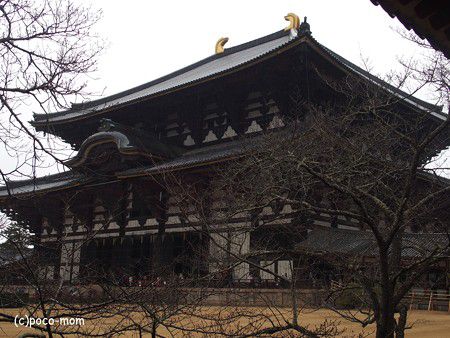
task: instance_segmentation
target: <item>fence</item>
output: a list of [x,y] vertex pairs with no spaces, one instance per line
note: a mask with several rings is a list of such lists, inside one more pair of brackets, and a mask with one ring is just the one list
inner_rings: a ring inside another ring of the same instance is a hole
[[416,289],[412,289],[405,298],[405,303],[409,304],[409,310],[416,309],[432,311],[446,311],[450,312],[450,295],[447,290],[434,290]]

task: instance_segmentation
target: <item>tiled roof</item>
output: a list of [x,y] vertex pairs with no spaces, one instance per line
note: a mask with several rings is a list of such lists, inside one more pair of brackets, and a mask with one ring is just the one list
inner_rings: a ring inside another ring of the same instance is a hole
[[348,70],[367,79],[404,99],[405,101],[442,119],[445,115],[440,112],[442,108],[413,97],[380,79],[335,53],[319,43],[308,34],[300,34],[296,37],[291,37],[289,32],[280,31],[234,47],[225,49],[224,53],[214,55],[160,78],[142,85],[108,97],[80,104],[74,104],[70,110],[48,114],[35,114],[35,121],[31,123],[36,126],[48,123],[60,123],[87,116],[141,100],[192,84],[223,74],[241,66],[252,62],[270,54],[274,55],[280,49],[300,43],[301,39],[308,35],[303,41],[314,45],[327,54],[338,63]]
[[75,174],[70,171],[66,172],[50,175],[37,178],[17,181],[10,181],[7,186],[0,186],[0,197],[6,197],[11,194],[12,195],[17,195],[33,193],[41,193],[50,190],[65,188],[69,186],[73,186],[83,181],[83,177]]
[[[187,151],[180,155],[174,158],[160,161],[152,165],[130,169],[116,173],[115,176],[121,178],[139,176],[144,176],[148,174],[155,174],[201,166],[230,159],[239,157],[251,151],[254,143],[252,138],[248,138],[221,143]],[[43,193],[47,191],[63,189],[78,185],[82,185],[92,181],[92,178],[79,174],[77,174],[72,171],[65,172],[33,179],[9,182],[8,187],[12,195],[16,195],[38,193]],[[446,185],[450,184],[450,180],[444,177],[421,173],[421,177],[433,179]],[[0,186],[0,198],[9,196],[8,189],[4,186]],[[357,236],[364,236],[362,232]],[[358,241],[352,245],[357,245]],[[346,231],[338,229],[337,231]]]
[[[445,115],[440,114],[437,107],[415,98],[411,97],[386,83],[338,55],[320,44],[309,35],[301,34],[294,39],[286,31],[280,31],[270,35],[227,49],[221,54],[217,54],[161,78],[112,96],[82,104],[74,104],[72,109],[62,112],[51,114],[35,116],[36,122],[46,123],[52,121],[56,122],[87,115],[127,103],[175,88],[220,74],[256,60],[266,55],[274,54],[284,47],[299,43],[301,38],[307,36],[303,41],[308,42],[333,59],[348,70],[361,75],[379,85],[407,98],[411,104],[432,112],[436,116],[441,118]],[[132,169],[116,174],[120,177],[135,176],[150,173],[155,173],[201,165],[218,161],[234,156],[238,156],[243,153],[243,144],[237,141],[211,146],[206,146],[199,149],[188,151],[180,156],[162,162],[158,162],[152,166]],[[13,194],[22,194],[66,188],[78,184],[82,184],[90,179],[69,172],[28,180],[8,183],[9,191],[4,187],[0,187],[0,197],[8,196],[9,192]],[[105,136],[97,135],[93,137]]]
[[[239,156],[249,149],[252,144],[245,140],[233,141],[205,147],[189,151],[173,159],[155,163],[154,165],[128,170],[122,172],[116,173],[116,177],[144,176],[147,174],[156,174],[168,171],[182,169],[207,164],[234,157]],[[83,175],[69,171],[61,173],[28,180],[10,182],[8,185],[9,190],[4,186],[0,186],[0,198],[9,196],[9,194],[16,195],[42,193],[49,191],[69,188],[76,185],[81,185],[92,181],[93,180]]]
[[246,151],[250,148],[250,143],[243,140],[238,141],[233,141],[205,147],[189,151],[174,159],[158,163],[150,167],[144,168],[138,168],[125,171],[118,174],[119,177],[132,176],[138,175],[153,174],[196,166],[214,162],[242,155]]
[[280,48],[292,41],[288,33],[283,31],[280,31],[264,37],[241,45],[226,49],[224,53],[214,55],[168,75],[132,89],[98,100],[82,104],[76,104],[70,109],[66,111],[52,114],[39,114],[35,115],[35,124],[41,122],[54,122],[74,118],[110,108],[134,101],[138,99],[151,96],[219,74],[255,60]]
[[[319,252],[327,254],[339,254],[351,256],[366,257],[373,257],[378,255],[378,250],[374,236],[370,231],[317,227],[311,230],[308,234],[307,239],[300,243],[297,248],[300,250],[308,252]],[[424,255],[429,254],[436,249],[445,249],[448,253],[449,243],[449,238],[447,234],[431,233],[405,233],[402,243],[402,257],[407,258],[423,257]]]
[[181,153],[181,149],[164,144],[152,134],[141,130],[116,123],[108,119],[102,119],[100,128],[98,132],[90,136],[82,143],[78,152],[75,156],[65,162],[68,167],[78,167],[86,160],[93,145],[109,142],[115,144],[119,152],[123,154],[131,153],[135,154],[137,153],[157,157],[171,158]]

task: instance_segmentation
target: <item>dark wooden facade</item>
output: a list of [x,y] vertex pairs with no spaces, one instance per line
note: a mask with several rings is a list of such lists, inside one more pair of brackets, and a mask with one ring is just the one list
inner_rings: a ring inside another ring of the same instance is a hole
[[[59,136],[79,153],[67,162],[71,171],[27,182],[17,182],[0,191],[1,210],[34,232],[38,250],[58,252],[57,258],[48,263],[48,277],[73,281],[97,277],[100,269],[119,277],[123,275],[140,277],[156,272],[200,276],[215,271],[215,264],[225,258],[195,228],[195,220],[188,220],[180,210],[179,201],[161,185],[161,177],[168,172],[184,172],[186,177],[207,180],[210,167],[238,156],[245,156],[240,142],[269,131],[283,129],[293,110],[292,95],[301,96],[303,104],[317,103],[332,106],[342,99],[324,80],[330,78],[338,80],[350,75],[371,79],[374,86],[390,89],[388,85],[330,51],[312,38],[308,24],[304,22],[298,31],[281,31],[230,49],[155,81],[110,97],[74,106],[68,111],[35,117],[35,129]],[[304,221],[304,238],[308,227],[317,226],[356,230],[361,226],[354,219],[337,219],[326,214],[317,214],[307,220],[300,217],[291,205],[268,207],[261,211],[262,218],[277,214],[278,227]],[[250,236],[240,231],[235,241],[240,244],[232,251],[248,252],[257,238],[272,237],[274,241],[288,243],[281,232],[268,229]],[[429,111],[429,124],[437,123],[445,117],[437,107],[411,97],[408,102],[398,102],[398,108],[406,112]],[[281,274],[288,273],[292,261],[280,259],[268,265]],[[249,265],[243,265],[234,268],[229,278],[237,280],[249,277]],[[252,225],[246,215],[230,219],[228,226],[241,229]],[[219,241],[234,236],[232,232],[221,230],[219,225],[215,239]],[[441,150],[446,145],[440,142],[433,151]],[[393,95],[405,95],[396,90]]]

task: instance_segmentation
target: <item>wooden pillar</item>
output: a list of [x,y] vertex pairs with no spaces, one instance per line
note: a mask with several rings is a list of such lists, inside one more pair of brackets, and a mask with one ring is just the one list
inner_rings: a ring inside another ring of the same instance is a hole
[[60,275],[60,277],[66,282],[75,282],[79,276],[81,243],[73,242],[65,242],[61,244]]
[[[230,252],[240,258],[244,258],[248,255],[250,248],[250,231],[239,230],[238,231],[230,232],[229,236],[230,244]],[[238,281],[244,279],[249,279],[249,263],[242,262],[233,269],[233,279]],[[234,261],[235,257],[230,260]]]

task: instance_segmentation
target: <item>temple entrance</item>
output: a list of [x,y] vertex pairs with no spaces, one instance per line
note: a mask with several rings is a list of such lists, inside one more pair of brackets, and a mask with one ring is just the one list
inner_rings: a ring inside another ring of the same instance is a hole
[[205,275],[208,271],[204,255],[207,251],[207,240],[196,232],[184,232],[182,233],[168,233],[163,235],[160,244],[157,243],[158,239],[156,234],[148,235],[94,239],[82,247],[81,254],[79,279],[81,283],[90,283],[103,280],[119,284],[130,284],[130,281],[149,280],[159,277],[183,276],[185,278],[195,278]]
[[80,274],[79,278],[81,282],[91,282],[98,280],[107,279],[116,283],[121,283],[131,276],[139,278],[149,274],[152,270],[152,261],[153,245],[151,235],[145,235],[143,236],[129,236],[121,238],[108,238],[91,240],[88,244],[83,246],[81,251],[80,270]]
[[173,263],[172,270],[178,277],[181,273],[184,277],[195,278],[208,274],[208,267],[206,263],[205,255],[208,251],[208,242],[204,236],[197,232],[184,232],[182,233],[174,233],[172,236],[173,244],[172,248],[173,256]]

